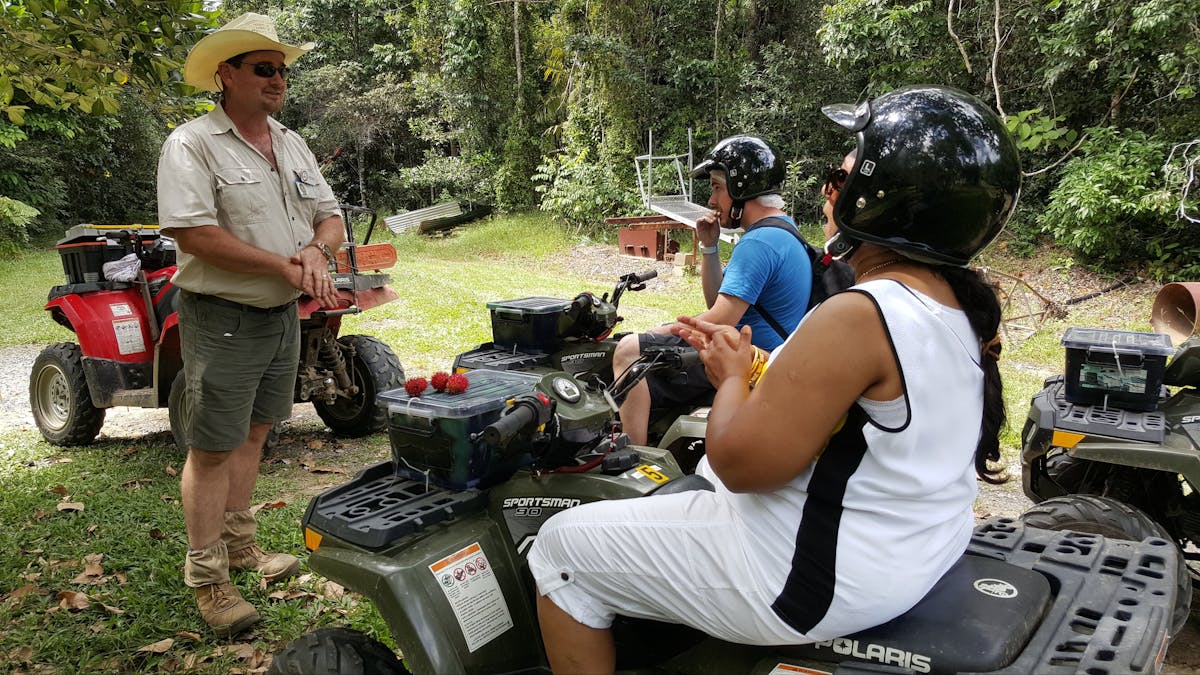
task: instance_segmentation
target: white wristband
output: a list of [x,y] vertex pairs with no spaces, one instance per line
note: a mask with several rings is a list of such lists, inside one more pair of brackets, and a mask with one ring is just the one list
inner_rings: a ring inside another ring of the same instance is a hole
[[714,245],[715,246],[707,247],[701,246],[699,249],[700,253],[704,255],[710,255],[718,253],[718,246]]

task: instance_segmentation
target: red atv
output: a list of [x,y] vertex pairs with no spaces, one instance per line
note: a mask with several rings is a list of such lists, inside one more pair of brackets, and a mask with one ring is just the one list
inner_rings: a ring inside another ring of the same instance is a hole
[[[37,426],[46,440],[55,445],[84,445],[93,441],[102,427],[107,407],[124,406],[155,408],[169,406],[172,430],[178,442],[180,425],[191,412],[185,399],[176,307],[179,289],[170,282],[176,268],[174,242],[160,235],[156,225],[87,225],[72,227],[58,246],[68,284],[52,288],[45,308],[57,322],[75,333],[79,343],[63,342],[46,347],[36,359],[30,376],[30,403]],[[375,214],[367,209],[342,204],[348,240],[338,252],[334,280],[341,299],[337,308],[324,308],[307,295],[300,297],[301,349],[294,401],[312,402],[319,416],[335,434],[361,436],[384,428],[386,409],[376,404],[376,393],[403,386],[403,368],[393,351],[378,339],[362,335],[338,336],[342,316],[367,310],[396,299],[389,276],[378,272],[396,264],[396,251],[390,243],[368,244],[375,224]],[[137,271],[131,282],[107,280],[103,266],[122,259]],[[352,215],[371,214],[364,244],[354,244]]]

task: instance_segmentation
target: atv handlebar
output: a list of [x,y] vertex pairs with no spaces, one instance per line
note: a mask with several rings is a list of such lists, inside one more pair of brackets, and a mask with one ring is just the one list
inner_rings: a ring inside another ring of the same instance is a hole
[[658,274],[656,270],[651,269],[638,273],[629,273],[621,276],[613,291],[611,302],[614,307],[618,307],[620,298],[625,290],[638,291],[644,290],[646,281],[656,278]]
[[511,408],[509,412],[501,417],[495,422],[484,428],[481,434],[485,443],[494,447],[501,447],[505,445],[524,428],[536,419],[536,414],[532,408],[523,405]]
[[686,378],[687,371],[700,363],[699,353],[689,345],[656,345],[643,348],[638,359],[616,378],[608,390],[615,402],[620,406],[631,389],[638,383],[645,379],[650,373],[666,371],[674,375]]
[[544,395],[535,393],[518,397],[512,401],[500,418],[483,429],[479,435],[486,444],[495,447],[505,447],[515,437],[531,425],[542,425],[548,421],[553,411],[553,401]]

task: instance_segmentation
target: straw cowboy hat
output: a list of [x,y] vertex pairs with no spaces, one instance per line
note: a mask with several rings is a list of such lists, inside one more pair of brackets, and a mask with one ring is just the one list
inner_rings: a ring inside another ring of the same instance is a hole
[[316,46],[311,42],[296,46],[286,44],[279,41],[274,23],[269,17],[254,13],[246,13],[229,22],[216,31],[205,36],[193,46],[184,65],[183,76],[187,84],[206,91],[215,92],[219,89],[215,75],[219,63],[239,54],[263,50],[282,52],[285,64],[289,65],[297,58]]

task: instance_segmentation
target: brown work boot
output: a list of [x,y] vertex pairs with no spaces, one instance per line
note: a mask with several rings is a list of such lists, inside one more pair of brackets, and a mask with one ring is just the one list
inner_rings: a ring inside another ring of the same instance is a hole
[[265,552],[256,542],[257,523],[254,514],[248,510],[232,512],[225,512],[222,540],[226,545],[229,552],[229,569],[259,571],[268,584],[288,579],[299,571],[299,560],[290,554]]
[[258,622],[260,618],[255,608],[241,596],[237,589],[230,583],[228,573],[228,553],[224,542],[219,542],[204,549],[189,549],[185,562],[184,573],[185,584],[195,590],[197,605],[203,618],[218,637],[230,637]]

